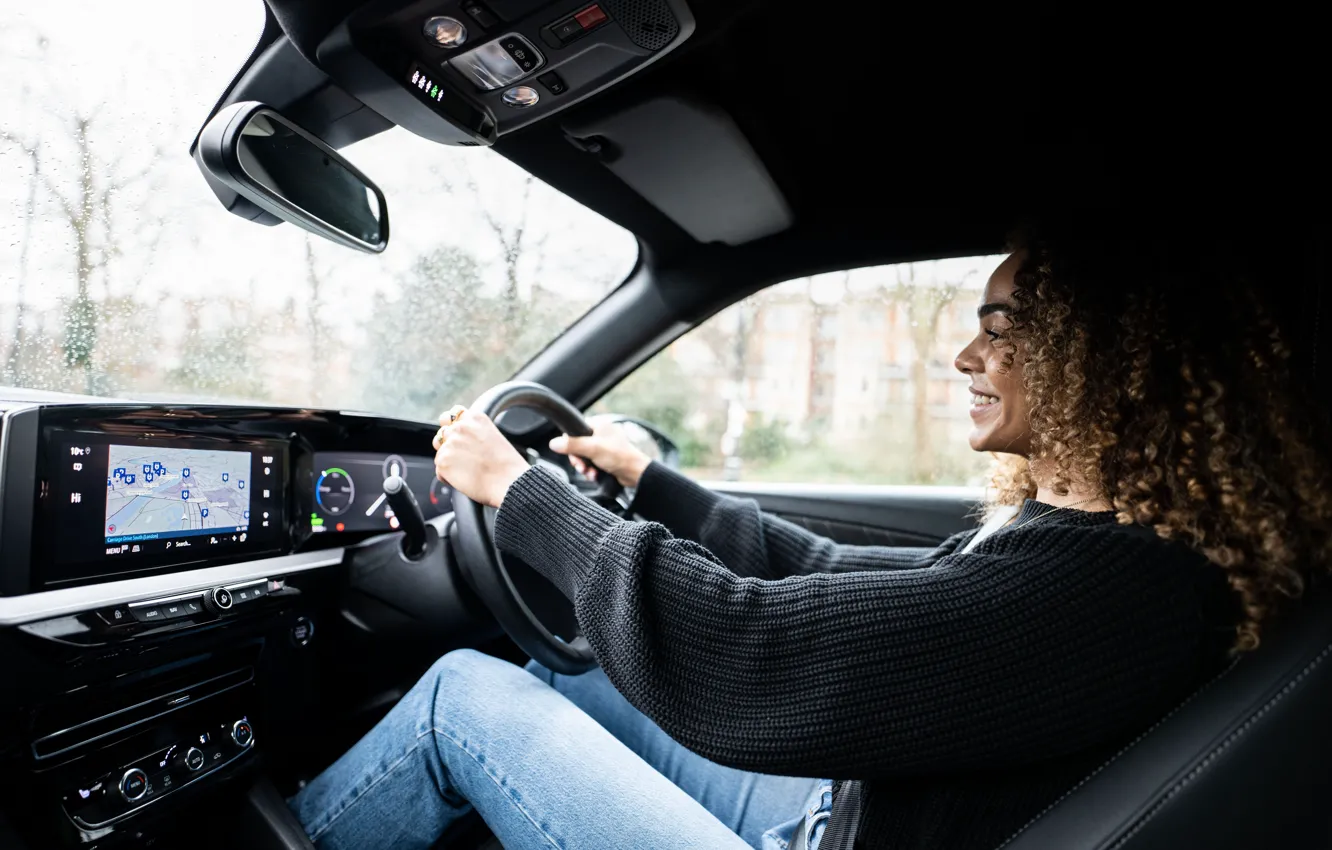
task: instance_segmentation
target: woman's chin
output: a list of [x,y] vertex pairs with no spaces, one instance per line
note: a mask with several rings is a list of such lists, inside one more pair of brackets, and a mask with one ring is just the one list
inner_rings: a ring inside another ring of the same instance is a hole
[[969,447],[976,452],[983,452],[990,451],[989,445],[989,429],[974,428],[968,437]]

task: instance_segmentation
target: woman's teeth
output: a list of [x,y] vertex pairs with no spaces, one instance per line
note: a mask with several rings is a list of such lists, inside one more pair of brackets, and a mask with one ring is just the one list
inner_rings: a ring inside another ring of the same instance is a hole
[[1000,400],[996,397],[985,395],[983,395],[972,393],[972,402],[973,406],[982,406],[996,403]]

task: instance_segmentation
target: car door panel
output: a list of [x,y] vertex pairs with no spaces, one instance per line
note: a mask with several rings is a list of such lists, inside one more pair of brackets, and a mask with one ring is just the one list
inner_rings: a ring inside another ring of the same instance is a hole
[[755,500],[763,510],[798,524],[815,533],[845,544],[895,546],[933,546],[953,534],[976,526],[975,512],[983,496],[981,488],[913,486],[867,486],[709,482],[708,487],[725,494]]

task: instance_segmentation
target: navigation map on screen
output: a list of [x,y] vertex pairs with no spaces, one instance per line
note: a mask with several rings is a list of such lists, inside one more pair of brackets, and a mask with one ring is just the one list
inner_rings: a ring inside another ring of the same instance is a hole
[[245,452],[110,445],[104,530],[107,543],[171,538],[245,530],[249,523],[251,453]]

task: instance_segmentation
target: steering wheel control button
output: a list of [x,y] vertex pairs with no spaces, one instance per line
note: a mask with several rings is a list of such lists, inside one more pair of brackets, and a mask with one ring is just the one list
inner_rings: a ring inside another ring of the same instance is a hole
[[308,645],[312,638],[314,633],[314,623],[305,617],[299,617],[291,629],[291,640],[295,646],[302,647]]
[[119,791],[126,802],[135,802],[141,799],[146,795],[148,788],[148,778],[146,773],[138,768],[131,768],[124,773],[119,784]]
[[202,751],[196,747],[190,747],[185,754],[183,762],[187,769],[192,772],[202,769],[205,763],[205,757]]
[[248,722],[244,720],[238,720],[233,725],[231,729],[231,737],[234,743],[243,748],[250,746],[253,741],[253,733],[252,728]]
[[538,81],[553,95],[557,96],[565,93],[569,88],[558,74],[552,71],[538,77]]

